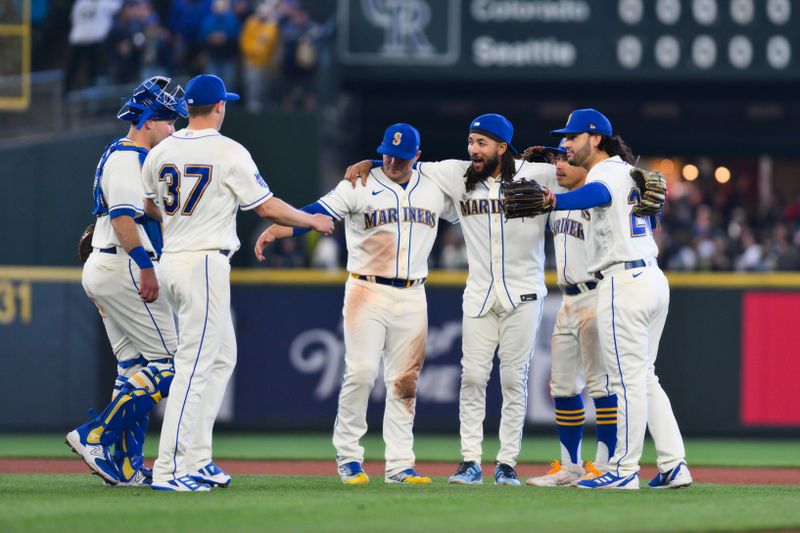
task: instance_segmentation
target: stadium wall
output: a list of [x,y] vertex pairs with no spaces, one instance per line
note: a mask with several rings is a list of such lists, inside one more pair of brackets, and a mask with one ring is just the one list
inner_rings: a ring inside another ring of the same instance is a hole
[[[791,406],[796,399],[792,379],[800,374],[800,364],[794,354],[800,332],[790,323],[800,310],[800,274],[711,275],[671,274],[672,300],[656,369],[672,400],[680,425],[688,435],[800,435],[800,418]],[[234,270],[232,300],[239,352],[238,363],[220,423],[239,429],[329,430],[335,416],[337,396],[343,368],[344,348],[340,331],[344,274],[303,270]],[[6,381],[0,392],[0,431],[57,431],[82,421],[89,406],[100,407],[108,398],[114,374],[114,361],[97,313],[80,287],[80,270],[73,268],[0,267],[0,337]],[[428,352],[419,385],[416,427],[421,431],[456,431],[457,425],[461,323],[461,294],[466,276],[461,272],[433,272],[427,287],[430,328]],[[529,425],[550,425],[553,407],[548,393],[550,334],[561,298],[556,288],[545,300],[545,314],[530,372]],[[487,427],[496,426],[499,417],[500,397],[496,368],[488,394]],[[380,426],[384,388],[379,382],[371,394],[370,427]]]

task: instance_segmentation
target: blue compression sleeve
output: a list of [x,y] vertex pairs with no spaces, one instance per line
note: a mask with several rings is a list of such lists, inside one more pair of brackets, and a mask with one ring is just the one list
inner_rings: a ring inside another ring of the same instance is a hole
[[556,194],[556,210],[588,209],[595,207],[604,206],[610,204],[612,200],[610,193],[607,187],[601,183],[597,182],[592,182],[575,190],[566,193]]
[[[315,202],[299,209],[299,210],[309,214],[322,214],[330,216],[330,214],[319,202]],[[299,236],[311,231],[311,228],[301,228],[293,227],[293,236]]]

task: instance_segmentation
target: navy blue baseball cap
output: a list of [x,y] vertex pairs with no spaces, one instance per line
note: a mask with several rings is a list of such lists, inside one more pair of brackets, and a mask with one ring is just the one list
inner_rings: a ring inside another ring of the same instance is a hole
[[420,148],[420,135],[417,129],[410,125],[405,123],[398,123],[390,126],[385,130],[382,143],[377,149],[377,153],[401,159],[409,160],[415,158]]
[[186,86],[185,95],[186,103],[190,106],[200,106],[214,104],[222,100],[229,101],[238,101],[240,98],[238,94],[227,92],[223,80],[217,76],[212,74],[202,74],[191,79]]
[[478,133],[486,136],[498,142],[503,142],[507,143],[512,152],[517,153],[517,151],[511,143],[513,137],[514,129],[510,121],[502,115],[491,113],[481,115],[474,119],[470,125],[470,133]]
[[561,129],[551,131],[551,135],[556,136],[560,136],[568,134],[581,133],[601,134],[608,136],[612,136],[612,127],[608,118],[598,111],[592,108],[575,110],[569,115],[566,126]]

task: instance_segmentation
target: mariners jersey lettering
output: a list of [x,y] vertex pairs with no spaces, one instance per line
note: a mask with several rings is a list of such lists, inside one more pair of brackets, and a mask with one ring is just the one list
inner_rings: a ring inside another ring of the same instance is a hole
[[553,236],[558,282],[560,286],[577,284],[596,280],[588,271],[587,260],[587,249],[586,240],[590,231],[591,211],[570,210],[568,211],[552,211],[549,216],[549,223]]
[[351,273],[403,279],[419,279],[428,276],[428,258],[436,237],[439,219],[458,221],[453,204],[434,183],[414,171],[405,189],[388,178],[381,169],[372,169],[365,186],[357,185],[355,189],[346,180],[318,201],[335,220],[344,220],[348,253],[347,270]]
[[611,194],[612,200],[608,206],[594,208],[590,210],[592,217],[592,229],[587,240],[588,260],[588,269],[592,272],[600,271],[616,263],[652,258],[658,256],[658,250],[654,240],[649,219],[632,215],[632,209],[639,200],[639,194],[629,173],[632,167],[618,156],[614,156],[595,165],[588,173],[586,182],[599,182],[605,185]]
[[[92,243],[92,247],[103,249],[121,245],[111,223],[111,215],[118,213],[132,214],[134,220],[144,215],[143,206],[144,190],[142,184],[140,157],[139,151],[129,150],[113,150],[114,145],[136,146],[130,139],[123,138],[108,148],[98,164],[97,172],[101,175],[95,185],[96,200],[103,204],[98,211]],[[137,225],[137,232],[143,248],[150,252],[155,251],[142,225]],[[101,213],[107,209],[108,215]]]
[[[500,199],[500,181],[491,177],[478,183],[473,191],[466,192],[464,174],[470,165],[469,161],[447,160],[433,163],[420,163],[417,168],[423,176],[431,179],[458,207],[458,214],[467,247],[469,274],[464,294],[463,311],[470,316],[483,316],[498,298],[506,311],[512,309],[523,301],[523,296],[536,294],[538,298],[544,297],[547,292],[544,280],[544,229],[547,217],[505,220],[503,203]],[[543,185],[556,188],[555,167],[548,164],[517,161],[518,169],[514,179],[535,179]]]
[[236,233],[236,210],[250,210],[268,200],[273,194],[261,176],[250,154],[242,145],[212,129],[202,130],[182,129],[158,144],[148,155],[143,168],[143,177],[146,196],[157,202],[162,210],[164,234],[164,252],[215,250],[238,250],[240,243]]

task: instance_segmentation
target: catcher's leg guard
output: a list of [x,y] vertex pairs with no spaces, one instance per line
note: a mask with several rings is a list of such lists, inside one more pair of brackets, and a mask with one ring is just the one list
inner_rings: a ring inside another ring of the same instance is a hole
[[121,438],[122,433],[133,428],[140,419],[148,415],[150,411],[163,397],[167,396],[174,374],[172,370],[161,370],[153,365],[143,369],[132,376],[121,387],[120,391],[95,421],[89,423],[93,426],[87,437],[88,442],[109,446]]
[[115,444],[114,461],[119,470],[120,476],[120,481],[127,482],[134,478],[137,471],[144,465],[143,452],[143,446],[149,421],[149,415],[145,415],[134,424],[133,428],[123,431],[120,437]]

